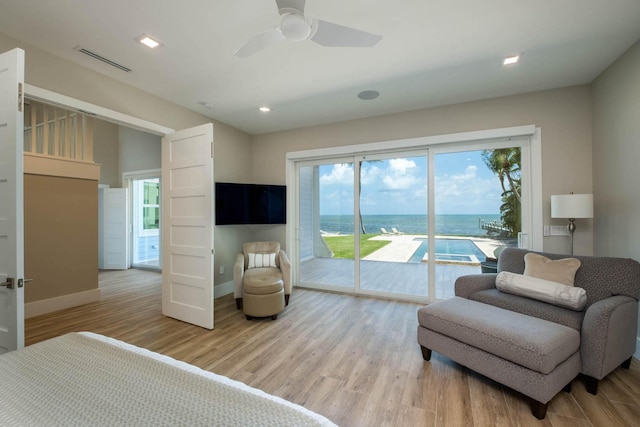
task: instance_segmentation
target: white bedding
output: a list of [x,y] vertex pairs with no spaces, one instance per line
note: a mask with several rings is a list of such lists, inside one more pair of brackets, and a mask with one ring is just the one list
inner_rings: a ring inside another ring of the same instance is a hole
[[124,425],[139,426],[147,425],[196,426],[334,426],[329,420],[300,406],[230,379],[173,359],[114,339],[91,333],[84,332],[64,335],[0,356],[0,425],[19,426],[108,426]]

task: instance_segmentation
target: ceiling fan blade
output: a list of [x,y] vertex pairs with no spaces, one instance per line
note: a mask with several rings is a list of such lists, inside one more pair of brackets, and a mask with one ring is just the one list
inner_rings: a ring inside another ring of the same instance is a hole
[[280,14],[288,12],[292,9],[299,11],[300,13],[304,15],[305,0],[275,0]]
[[285,39],[285,38],[278,28],[273,28],[273,29],[258,33],[242,47],[235,52],[235,56],[243,58],[256,53],[264,49],[273,44]]
[[371,47],[378,43],[382,38],[382,36],[340,25],[321,20],[313,20],[314,31],[309,39],[325,47]]

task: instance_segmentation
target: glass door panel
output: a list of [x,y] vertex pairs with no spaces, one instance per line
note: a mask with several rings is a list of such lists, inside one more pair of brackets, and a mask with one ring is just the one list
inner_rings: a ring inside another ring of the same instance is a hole
[[435,299],[453,298],[455,280],[462,275],[494,271],[496,251],[500,247],[517,245],[517,236],[521,229],[521,186],[520,147],[453,152],[434,154],[434,188],[435,231],[434,236],[435,250],[426,255],[435,257]]
[[132,179],[132,266],[137,267],[158,269],[161,267],[160,260],[160,178]]
[[359,210],[360,228],[360,243],[359,286],[363,293],[397,294],[424,297],[428,297],[428,267],[424,259],[428,235],[427,212],[427,155],[395,154],[394,157],[368,156],[360,161]]
[[355,286],[354,237],[354,168],[352,162],[347,161],[343,163],[328,163],[298,167],[298,221],[297,230],[299,262],[299,277],[300,283],[310,287],[327,288],[333,287],[352,290]]

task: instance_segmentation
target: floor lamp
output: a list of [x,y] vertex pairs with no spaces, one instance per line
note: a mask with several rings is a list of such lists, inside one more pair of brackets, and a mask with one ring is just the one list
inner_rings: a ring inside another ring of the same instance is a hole
[[551,218],[569,218],[568,228],[571,238],[571,255],[573,255],[574,247],[574,232],[576,228],[575,223],[575,219],[586,218],[593,218],[593,194],[575,194],[572,193],[564,195],[551,195]]

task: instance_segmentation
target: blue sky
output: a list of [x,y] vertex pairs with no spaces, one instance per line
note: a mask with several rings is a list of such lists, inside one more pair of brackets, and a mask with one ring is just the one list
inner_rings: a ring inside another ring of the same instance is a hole
[[[441,154],[435,156],[435,192],[436,214],[499,214],[502,190],[497,177],[485,165],[481,157],[481,151]],[[403,157],[374,162],[368,161],[363,163],[361,209],[363,215],[397,214],[427,214],[427,157]],[[320,166],[320,215],[351,215],[353,207],[353,165],[339,164]]]

